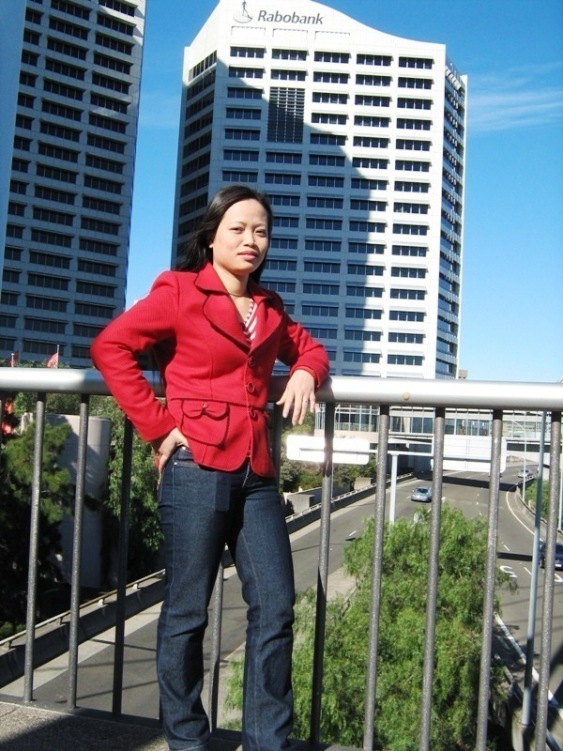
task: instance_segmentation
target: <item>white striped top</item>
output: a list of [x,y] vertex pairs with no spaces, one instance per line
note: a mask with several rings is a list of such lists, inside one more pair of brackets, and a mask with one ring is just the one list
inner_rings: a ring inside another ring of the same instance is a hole
[[242,327],[247,340],[250,345],[256,335],[257,317],[257,307],[253,300],[251,300],[250,308],[246,317],[242,323]]

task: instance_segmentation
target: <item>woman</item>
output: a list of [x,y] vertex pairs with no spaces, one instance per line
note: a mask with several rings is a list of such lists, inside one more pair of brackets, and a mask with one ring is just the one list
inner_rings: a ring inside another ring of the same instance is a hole
[[[115,397],[143,438],[153,446],[160,475],[159,506],[165,542],[166,588],[158,629],[157,663],[164,731],[171,751],[208,749],[209,723],[201,702],[203,675],[202,641],[207,623],[207,610],[224,545],[228,545],[242,583],[242,594],[248,606],[244,688],[242,744],[245,751],[278,751],[287,748],[292,721],[291,662],[294,589],[291,549],[269,448],[268,387],[276,358],[291,366],[289,381],[279,401],[284,417],[291,416],[293,424],[302,423],[308,409],[315,409],[315,391],[329,374],[326,350],[286,314],[279,296],[257,284],[270,241],[273,214],[265,196],[245,186],[230,186],[218,192],[188,245],[185,259],[178,271],[162,273],[147,296],[110,324],[93,342],[92,357]],[[136,354],[152,347],[165,387],[166,403],[159,402],[137,364]]]

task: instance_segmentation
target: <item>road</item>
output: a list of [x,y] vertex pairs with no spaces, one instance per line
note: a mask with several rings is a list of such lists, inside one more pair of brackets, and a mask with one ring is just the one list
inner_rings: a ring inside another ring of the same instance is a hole
[[[499,563],[509,575],[517,578],[518,592],[502,594],[502,618],[524,650],[527,628],[533,534],[533,518],[516,499],[513,492],[518,466],[507,469],[502,478],[499,519]],[[158,695],[155,672],[156,619],[160,608],[156,606],[127,622],[123,701],[122,712],[152,719],[158,716]],[[108,632],[80,647],[80,666],[78,680],[78,706],[111,712],[111,697],[113,660],[112,633]],[[469,517],[488,514],[488,477],[481,473],[448,473],[444,478],[442,497]],[[372,514],[374,502],[372,497],[343,509],[332,515],[330,542],[330,572],[341,568],[343,549],[362,533],[362,519]],[[240,647],[244,639],[246,615],[235,570],[231,567],[225,571],[222,648],[225,658]],[[319,538],[319,524],[315,523],[292,535],[297,591],[302,592],[317,581]],[[553,652],[553,671],[551,689],[556,698],[563,698],[563,599],[560,595],[563,577],[553,572],[556,582],[555,611],[552,636]],[[66,702],[67,676],[61,660],[37,671],[35,679],[35,698],[40,702],[59,701],[64,708]],[[410,480],[397,486],[396,518],[412,518],[422,505],[409,500],[414,485],[425,484],[419,480]],[[540,615],[544,572],[540,571],[539,581],[538,620]]]

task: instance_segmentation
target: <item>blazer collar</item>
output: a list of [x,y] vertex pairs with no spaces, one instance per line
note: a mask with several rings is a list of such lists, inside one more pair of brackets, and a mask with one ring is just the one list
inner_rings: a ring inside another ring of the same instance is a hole
[[[198,273],[194,285],[207,296],[203,306],[204,314],[212,325],[220,332],[231,339],[240,346],[247,348],[248,343],[238,319],[233,313],[233,304],[220,278],[217,274],[211,263],[207,263]],[[271,303],[274,299],[273,295],[249,278],[248,288],[256,304],[260,306],[257,335],[252,344],[252,349],[256,348],[275,331],[280,321],[280,313]]]

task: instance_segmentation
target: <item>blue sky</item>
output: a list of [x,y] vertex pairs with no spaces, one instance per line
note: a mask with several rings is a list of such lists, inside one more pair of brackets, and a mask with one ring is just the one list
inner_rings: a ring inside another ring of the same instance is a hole
[[[538,381],[553,382],[563,379],[563,2],[559,0],[391,0],[324,0],[326,4],[371,27],[399,36],[445,44],[448,54],[460,73],[469,75],[469,91],[462,314],[459,363],[473,380]],[[128,305],[147,292],[156,274],[169,267],[182,73],[183,47],[189,44],[217,4],[212,0],[148,0],[127,296]]]

